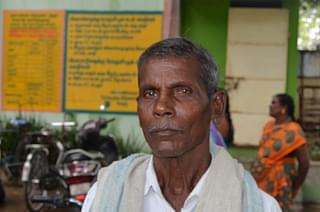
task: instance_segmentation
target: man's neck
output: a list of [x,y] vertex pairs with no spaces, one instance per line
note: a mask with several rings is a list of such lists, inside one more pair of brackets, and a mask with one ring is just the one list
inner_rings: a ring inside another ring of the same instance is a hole
[[154,157],[154,166],[157,177],[162,193],[166,199],[176,211],[180,211],[184,203],[188,196],[199,181],[202,175],[205,173],[209,166],[211,161],[211,155],[209,151],[209,147],[206,147],[205,153],[199,149],[196,149],[185,154],[179,157],[173,158],[164,158]]

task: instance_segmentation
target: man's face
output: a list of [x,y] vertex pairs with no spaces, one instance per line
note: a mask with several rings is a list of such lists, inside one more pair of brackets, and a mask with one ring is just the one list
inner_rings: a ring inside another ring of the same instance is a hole
[[191,151],[203,142],[209,142],[209,125],[213,111],[212,107],[213,103],[206,93],[206,89],[200,78],[200,68],[198,62],[192,58],[179,58],[170,57],[166,58],[152,58],[146,61],[140,69],[138,108],[138,113],[141,126],[146,139],[152,150],[154,155],[161,157],[175,157],[180,156],[187,152]]

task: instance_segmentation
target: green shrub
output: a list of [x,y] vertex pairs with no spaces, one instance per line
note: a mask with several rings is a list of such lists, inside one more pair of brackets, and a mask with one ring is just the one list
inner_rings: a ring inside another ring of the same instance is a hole
[[[35,116],[31,115],[25,115],[19,114],[13,119],[9,119],[3,116],[0,120],[1,120],[0,135],[2,140],[1,143],[1,149],[2,153],[14,153],[18,144],[26,134],[31,132],[38,131],[42,128],[44,124],[43,125],[44,122],[36,118]],[[25,121],[26,123],[27,124],[19,125],[14,125],[12,122],[15,121]]]
[[119,131],[118,125],[116,123],[112,123],[104,132],[112,136],[114,139],[118,149],[118,151],[120,158],[124,158],[132,154],[137,153],[150,153],[150,150],[146,142],[141,140],[137,134],[138,133],[131,132],[127,138],[123,137],[123,136]]

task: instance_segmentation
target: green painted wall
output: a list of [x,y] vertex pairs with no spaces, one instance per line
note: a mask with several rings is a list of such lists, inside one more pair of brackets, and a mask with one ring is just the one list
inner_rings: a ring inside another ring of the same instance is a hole
[[292,96],[294,98],[298,97],[297,96],[297,77],[299,60],[299,56],[297,48],[298,29],[299,9],[299,0],[283,0],[283,7],[288,9],[289,11],[289,29],[288,50],[287,71],[287,77],[286,92]]
[[[202,45],[209,50],[216,60],[220,70],[220,86],[223,86],[223,80],[225,75],[227,40],[228,18],[229,0],[200,0],[196,1],[188,0],[183,0],[181,3],[181,35],[190,39]],[[289,11],[289,32],[288,49],[287,72],[286,92],[296,98],[297,94],[297,78],[299,58],[297,48],[298,29],[299,9],[299,0],[283,0],[283,8],[287,8]]]
[[199,0],[195,1],[191,0],[182,0],[181,3],[181,36],[186,37],[200,44],[204,47],[208,49],[217,62],[219,68],[220,80],[220,86],[223,86],[223,81],[225,74],[226,59],[227,39],[228,14],[229,4],[229,0]]

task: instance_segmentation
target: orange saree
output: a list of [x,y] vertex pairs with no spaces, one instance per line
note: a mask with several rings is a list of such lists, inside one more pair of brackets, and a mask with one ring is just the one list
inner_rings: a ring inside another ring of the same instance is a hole
[[295,159],[290,154],[306,143],[305,137],[301,128],[297,123],[292,121],[279,125],[275,125],[274,121],[268,121],[264,128],[262,138],[259,145],[258,154],[252,170],[253,175],[256,180],[259,187],[277,199],[280,205],[284,209],[290,208],[292,200],[292,180],[296,173]]

